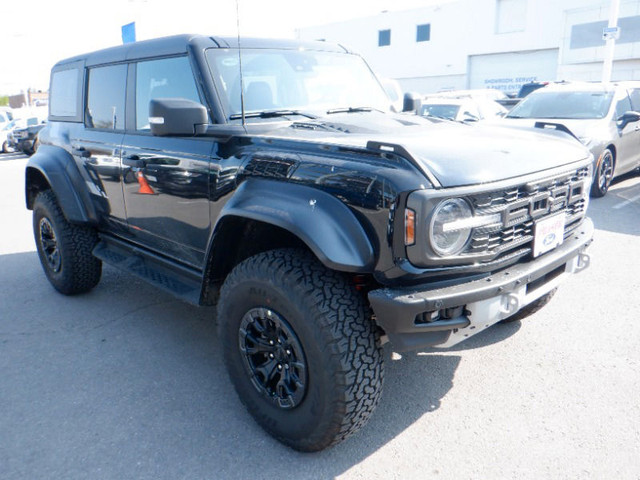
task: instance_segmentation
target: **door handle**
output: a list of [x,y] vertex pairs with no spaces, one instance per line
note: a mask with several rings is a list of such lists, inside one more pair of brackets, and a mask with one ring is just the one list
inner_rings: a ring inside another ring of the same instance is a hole
[[91,152],[87,150],[83,147],[78,147],[80,148],[74,148],[72,151],[73,155],[78,156],[82,158],[90,158],[91,156]]
[[123,158],[123,164],[131,167],[138,168],[144,168],[146,165],[146,161],[142,159],[137,155],[130,155]]

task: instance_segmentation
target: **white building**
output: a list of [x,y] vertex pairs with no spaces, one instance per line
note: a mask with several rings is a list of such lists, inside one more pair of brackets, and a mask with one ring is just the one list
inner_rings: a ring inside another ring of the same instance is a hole
[[[298,38],[305,40],[322,39],[343,44],[363,55],[379,75],[397,79],[405,91],[428,93],[442,90],[476,88],[497,88],[507,92],[516,92],[522,83],[534,80],[601,80],[604,52],[603,28],[608,26],[611,0],[444,0],[438,4],[408,11],[384,12],[375,16],[298,30]],[[640,0],[620,0],[619,17],[620,36],[616,44],[612,80],[640,80]]]

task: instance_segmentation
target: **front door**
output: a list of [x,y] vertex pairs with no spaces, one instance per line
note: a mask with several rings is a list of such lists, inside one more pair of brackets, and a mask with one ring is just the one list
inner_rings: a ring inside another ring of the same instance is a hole
[[187,55],[175,57],[136,62],[130,66],[130,83],[135,83],[135,88],[129,87],[130,96],[126,103],[135,113],[128,119],[133,125],[128,127],[122,146],[122,178],[127,220],[133,239],[147,248],[172,255],[175,259],[197,268],[202,268],[210,232],[209,197],[209,179],[211,156],[215,142],[210,138],[159,137],[151,135],[149,125],[149,100],[159,98],[184,98],[198,102],[202,102]]

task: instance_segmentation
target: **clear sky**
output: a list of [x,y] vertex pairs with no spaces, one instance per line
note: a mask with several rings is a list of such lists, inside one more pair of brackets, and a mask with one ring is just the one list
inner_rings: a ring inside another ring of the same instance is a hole
[[[50,68],[58,60],[86,52],[121,44],[121,26],[135,21],[138,40],[182,33],[199,33],[217,35],[236,35],[236,0],[41,0],[15,1],[3,0],[0,9],[2,24],[0,28],[0,94],[16,94],[27,88],[47,90]],[[239,0],[241,35],[277,38],[295,38],[296,28],[319,25],[378,14],[385,10],[392,11],[412,9],[435,3],[444,3],[448,0]]]

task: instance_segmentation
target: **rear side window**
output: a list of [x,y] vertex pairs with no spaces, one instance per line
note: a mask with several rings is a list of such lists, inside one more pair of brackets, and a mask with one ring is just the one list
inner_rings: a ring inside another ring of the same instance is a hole
[[201,102],[189,61],[187,57],[177,57],[141,62],[137,64],[136,71],[136,130],[143,131],[149,131],[149,100],[160,98],[183,98],[197,102]]
[[81,111],[81,78],[82,68],[78,65],[52,72],[50,90],[50,106],[49,113],[52,120],[63,121],[81,121],[82,116]]
[[124,130],[125,124],[125,95],[126,87],[127,65],[122,64],[103,67],[97,67],[89,69],[87,97],[87,110],[85,118],[86,126],[90,128],[113,130]]

